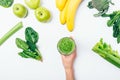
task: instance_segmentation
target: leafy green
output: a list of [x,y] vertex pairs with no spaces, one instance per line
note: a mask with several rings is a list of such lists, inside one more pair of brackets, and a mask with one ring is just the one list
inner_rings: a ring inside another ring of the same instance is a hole
[[20,52],[18,53],[21,57],[25,58],[29,58],[31,57],[23,52]]
[[118,52],[118,51],[113,50],[110,45],[106,44],[108,43],[103,42],[103,39],[99,39],[101,40],[97,43],[95,45],[92,49],[93,51],[97,53],[103,58],[106,60],[119,68],[120,68],[120,56]]
[[0,5],[3,7],[7,8],[11,6],[13,4],[14,0],[0,0]]
[[22,22],[17,23],[12,29],[10,29],[0,40],[0,45],[1,45],[11,36],[15,33],[20,29],[24,26],[23,25]]
[[108,17],[111,18],[107,21],[107,25],[110,27],[113,26],[113,37],[116,38],[117,38],[117,43],[120,43],[120,11],[114,11],[113,13],[109,14],[103,14],[102,17]]
[[25,31],[25,38],[28,42],[33,43],[34,43],[34,44],[38,42],[39,37],[37,32],[30,27],[27,27]]
[[16,43],[17,47],[22,49],[24,51],[19,53],[18,53],[21,57],[26,58],[32,58],[37,60],[41,60],[42,62],[42,57],[40,52],[37,47],[36,44],[37,43],[39,38],[38,34],[35,30],[30,27],[27,27],[25,30],[25,37],[26,41],[23,40],[19,38],[16,38]]
[[26,43],[28,44],[30,49],[33,51],[35,51],[37,48],[36,44],[32,43],[27,41]]
[[19,38],[16,38],[16,43],[17,47],[24,50],[28,50],[29,47],[27,43],[23,40]]
[[92,1],[88,2],[88,6],[87,4],[88,8],[93,9],[93,8],[97,9],[99,13],[93,15],[96,17],[100,16],[104,14],[108,11],[110,2],[112,5],[115,4],[110,1],[112,0],[90,0]]
[[111,5],[115,4],[110,1],[112,0],[90,0],[92,1],[88,2],[88,7],[91,9],[95,8],[96,9],[100,12],[96,14],[93,15],[96,17],[100,16],[103,17],[109,17],[110,18],[107,22],[107,26],[109,27],[113,27],[113,37],[116,38],[117,38],[117,43],[120,43],[120,11],[114,11],[110,14],[107,14],[107,12],[109,8],[109,4],[113,4]]
[[[27,51],[23,51],[24,55],[25,54],[31,58],[38,60],[41,60],[41,56],[36,52],[34,52],[29,50]],[[27,58],[28,58],[28,57],[27,56]]]

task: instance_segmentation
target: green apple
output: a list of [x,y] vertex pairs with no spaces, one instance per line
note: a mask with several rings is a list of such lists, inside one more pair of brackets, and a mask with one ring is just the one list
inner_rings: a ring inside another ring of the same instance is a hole
[[40,0],[24,0],[26,4],[29,8],[34,9],[38,8],[40,4]]
[[47,9],[43,7],[40,7],[35,10],[35,15],[38,21],[43,22],[45,22],[49,20],[51,15],[50,14],[49,10],[47,10]]
[[17,3],[18,4],[14,4],[13,8],[13,12],[17,17],[22,18],[27,16],[28,11],[26,7],[21,4]]

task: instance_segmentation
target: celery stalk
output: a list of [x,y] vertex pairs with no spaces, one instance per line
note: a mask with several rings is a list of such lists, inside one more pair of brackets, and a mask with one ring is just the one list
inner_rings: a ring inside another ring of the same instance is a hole
[[97,53],[103,58],[106,60],[119,68],[120,68],[120,56],[118,52],[113,50],[112,50],[111,46],[105,43],[104,44],[101,38],[100,42],[97,43],[92,49],[93,51]]
[[[102,50],[98,48],[94,49],[93,51],[97,53],[103,58],[106,60],[119,68],[120,68],[120,59],[109,53],[107,53],[107,52]],[[104,56],[102,56],[103,53]]]
[[20,29],[24,26],[23,25],[22,22],[17,23],[12,29],[10,29],[0,40],[0,45],[1,45],[11,36],[15,33]]

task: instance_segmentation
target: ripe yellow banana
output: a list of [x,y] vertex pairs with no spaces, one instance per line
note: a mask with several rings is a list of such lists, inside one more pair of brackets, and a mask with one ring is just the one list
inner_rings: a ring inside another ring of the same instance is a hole
[[68,6],[67,15],[67,22],[66,20],[67,27],[70,32],[72,32],[74,28],[74,22],[76,11],[79,5],[82,1],[83,0],[70,0],[70,2]]
[[68,0],[66,3],[66,4],[64,8],[60,13],[60,20],[61,24],[65,24],[66,23],[66,19],[68,6],[70,2],[70,0]]
[[61,11],[62,11],[66,4],[67,0],[56,0],[56,7]]

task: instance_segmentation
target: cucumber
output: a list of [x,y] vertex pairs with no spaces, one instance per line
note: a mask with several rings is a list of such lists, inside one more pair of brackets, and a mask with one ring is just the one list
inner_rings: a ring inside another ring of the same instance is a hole
[[65,55],[70,55],[75,49],[75,45],[76,47],[74,40],[69,37],[64,37],[58,41],[57,48],[60,53],[60,54]]

